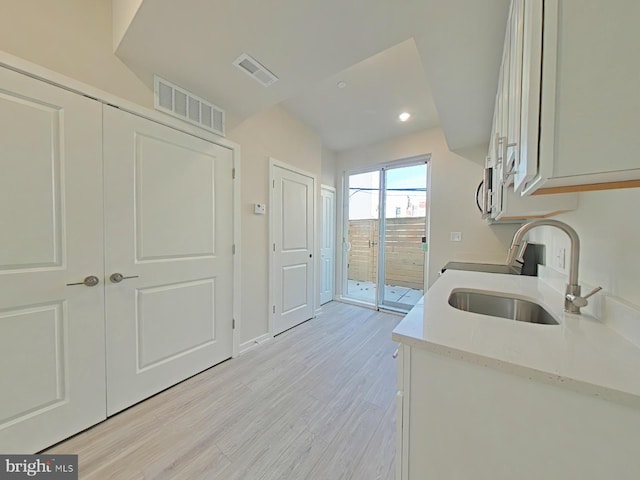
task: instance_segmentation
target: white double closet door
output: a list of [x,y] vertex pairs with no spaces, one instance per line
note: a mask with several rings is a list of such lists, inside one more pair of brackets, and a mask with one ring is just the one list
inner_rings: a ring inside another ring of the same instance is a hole
[[[134,403],[231,356],[232,350],[232,151],[119,110],[65,90],[0,67],[0,452],[36,452],[81,430]],[[98,285],[81,283],[89,276],[97,277]],[[108,278],[116,272],[127,278],[114,282]]]

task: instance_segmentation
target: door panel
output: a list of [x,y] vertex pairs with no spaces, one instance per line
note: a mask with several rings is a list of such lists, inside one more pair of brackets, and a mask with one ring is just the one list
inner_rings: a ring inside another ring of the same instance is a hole
[[[0,176],[0,189],[9,201],[0,203],[0,220],[5,232],[0,253],[0,269],[5,269],[59,266],[61,262],[62,221],[60,181],[62,154],[59,143],[61,132],[60,119],[61,111],[58,107],[42,104],[38,100],[21,98],[9,93],[0,93],[0,110],[6,123],[2,127],[4,132],[2,146],[3,166],[7,173]],[[10,136],[11,131],[17,133]]]
[[305,180],[282,178],[281,184],[282,190],[282,223],[281,227],[282,237],[282,251],[293,252],[309,249],[308,229],[305,228],[309,219],[309,203],[308,198],[310,190],[308,184]]
[[273,210],[274,240],[275,244],[274,261],[274,296],[275,301],[274,324],[274,335],[313,317],[313,237],[314,233],[313,224],[314,180],[315,179],[287,169],[273,166],[274,181]]
[[106,276],[116,273],[132,277],[117,283],[109,281],[106,286],[108,411],[109,415],[232,356],[232,240],[233,159],[231,150],[106,106],[104,113],[105,171],[105,198],[109,208],[106,215]]
[[288,314],[297,309],[304,308],[310,304],[310,299],[307,294],[308,292],[308,284],[309,270],[306,263],[291,265],[282,267],[282,283],[283,287],[282,302],[282,311],[283,315]]
[[423,294],[426,257],[422,247],[422,237],[427,235],[426,231],[428,210],[427,197],[427,164],[422,162],[418,164],[386,168],[383,172],[383,187],[382,196],[384,203],[380,211],[385,215],[381,219],[381,240],[378,254],[381,260],[379,287],[380,296],[378,305],[396,310],[408,311],[419,301]]
[[377,248],[379,237],[379,216],[380,172],[376,170],[357,174],[349,174],[346,178],[345,202],[348,202],[344,227],[348,234],[348,241],[343,272],[347,274],[343,280],[344,297],[372,305],[376,305],[378,267]]
[[333,300],[334,283],[335,239],[335,192],[334,190],[323,187],[321,195],[322,201],[322,225],[321,248],[321,282],[320,303],[323,304]]
[[[15,387],[3,391],[3,419],[15,419],[28,412],[34,412],[60,402],[63,398],[66,382],[64,371],[64,361],[67,355],[68,346],[64,339],[62,304],[56,303],[32,308],[24,308],[7,311],[0,316],[0,344],[4,356],[18,362],[23,367],[16,369],[13,363],[0,363],[0,374],[7,384]],[[22,378],[29,378],[30,382],[25,382]]]
[[[136,155],[135,159],[136,175],[136,206],[137,245],[136,258],[138,262],[184,258],[202,256],[211,256],[215,254],[214,237],[215,201],[214,192],[214,165],[215,157],[208,152],[201,152],[142,134],[138,134],[135,139]],[[194,224],[198,225],[197,229],[191,228]]]
[[4,453],[36,452],[102,420],[106,417],[104,374],[104,292],[102,286],[66,285],[81,282],[89,274],[103,279],[103,266],[101,105],[94,101],[0,67],[0,287],[0,451]]
[[[138,342],[138,369],[143,370],[185,354],[192,350],[215,343],[215,278],[137,290],[137,301],[138,309],[136,313]],[[185,317],[182,322],[176,322],[175,319]],[[189,317],[183,316],[188,311]]]

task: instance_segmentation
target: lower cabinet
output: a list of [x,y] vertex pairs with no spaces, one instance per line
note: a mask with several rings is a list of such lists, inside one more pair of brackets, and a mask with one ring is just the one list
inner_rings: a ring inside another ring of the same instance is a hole
[[37,452],[100,421],[111,415],[232,355],[232,247],[233,151],[11,70],[0,68],[0,329],[0,453]]
[[637,480],[640,467],[636,446],[640,443],[640,410],[520,376],[413,346],[401,345],[398,357],[398,405],[397,480],[457,480],[461,479],[498,480],[538,480],[542,478],[553,480],[576,478],[591,480],[610,478],[621,480]]

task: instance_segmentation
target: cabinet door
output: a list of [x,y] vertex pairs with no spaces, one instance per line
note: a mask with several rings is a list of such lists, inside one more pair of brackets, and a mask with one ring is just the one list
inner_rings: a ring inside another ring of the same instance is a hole
[[398,348],[397,363],[397,385],[398,389],[396,395],[396,441],[395,474],[396,480],[408,480],[409,476],[409,446],[410,424],[409,414],[410,386],[410,347],[401,344]]
[[[640,56],[637,51],[640,41],[638,22],[640,15],[640,2],[627,0],[564,0],[557,3],[557,46],[549,45],[557,51],[555,102],[555,133],[553,155],[554,161],[553,178],[639,169],[640,136],[637,129],[640,124]],[[551,19],[546,16],[554,11],[545,6],[545,32]],[[634,176],[621,179],[639,178],[637,170]],[[545,56],[547,51],[547,42],[545,42]]]
[[[38,451],[102,420],[106,415],[105,401],[102,179],[101,103],[6,69],[0,69],[0,453],[28,453]],[[82,283],[87,276],[95,276],[100,284],[88,286]]]
[[522,59],[520,103],[520,137],[518,147],[518,156],[514,177],[514,189],[519,192],[523,191],[529,181],[533,179],[538,172],[538,153],[540,103],[542,40],[542,24],[543,2],[536,0],[520,0],[519,20],[522,26]]
[[[640,36],[636,27],[637,19],[640,15],[640,3],[626,0],[613,0],[606,2],[595,0],[544,0],[544,16],[540,11],[542,2],[526,2],[527,13],[532,12],[531,16],[525,15],[525,31],[529,20],[536,37],[532,45],[538,46],[537,35],[541,37],[542,52],[531,56],[541,58],[541,66],[532,60],[532,80],[542,82],[526,120],[530,125],[528,162],[537,157],[537,172],[524,188],[524,194],[553,192],[552,187],[572,187],[576,190],[585,185],[600,184],[598,189],[620,187],[619,182],[640,180],[640,163],[637,159],[640,142],[636,127],[640,122],[640,98],[637,79],[640,75],[640,59],[636,51]],[[533,142],[539,143],[539,152],[534,149]],[[541,69],[536,75],[535,68]],[[525,66],[527,61],[525,48]],[[535,110],[539,106],[538,116]]]
[[[104,112],[104,141],[106,224],[105,240],[106,248],[107,376],[107,406],[110,415],[232,356],[232,305],[233,159],[231,150],[105,105]],[[115,274],[121,274],[123,278],[110,278]]]
[[[521,119],[522,101],[523,42],[524,32],[524,0],[512,0],[509,21],[510,42],[509,47],[509,91],[508,110],[507,143],[504,147],[506,159],[505,163],[509,177],[513,175],[517,176],[520,166]],[[523,185],[521,177],[513,178],[515,191],[519,192]],[[510,177],[508,183],[512,183]]]

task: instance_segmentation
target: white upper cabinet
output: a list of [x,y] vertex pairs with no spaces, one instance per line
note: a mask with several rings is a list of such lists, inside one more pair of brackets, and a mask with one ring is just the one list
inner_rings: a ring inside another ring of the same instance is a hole
[[515,176],[515,186],[525,194],[587,189],[585,185],[600,184],[598,189],[640,185],[640,136],[637,129],[640,124],[640,56],[637,51],[640,44],[640,30],[636,27],[640,13],[640,1],[630,0],[524,0],[524,54],[522,88],[522,109],[520,159]]
[[[536,78],[530,71],[527,59],[540,53],[540,43],[531,42],[531,19],[534,7],[542,16],[542,5],[537,1],[513,0],[509,14],[497,91],[492,129],[486,167],[490,170],[490,185],[484,185],[488,192],[484,199],[490,203],[485,215],[492,221],[515,221],[550,216],[577,208],[577,194],[560,194],[549,196],[521,197],[520,193],[526,181],[533,179],[535,175],[532,164],[525,160],[533,155],[537,156],[538,140],[538,124],[525,121],[531,113],[539,114],[539,99],[531,95],[531,80]],[[539,88],[539,71],[538,67],[538,90]]]

